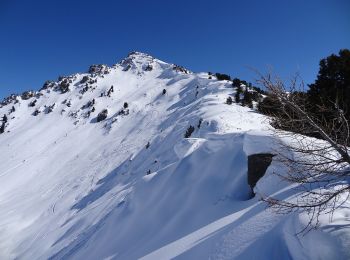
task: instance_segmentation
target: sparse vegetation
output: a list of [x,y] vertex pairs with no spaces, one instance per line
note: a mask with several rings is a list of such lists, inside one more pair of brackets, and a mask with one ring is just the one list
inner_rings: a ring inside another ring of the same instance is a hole
[[231,77],[228,75],[227,74],[215,73],[216,79],[221,81],[222,80],[231,80]]
[[245,87],[245,89],[243,93],[242,105],[245,106],[247,106],[251,108],[253,107],[252,99],[252,95],[250,91],[249,92],[248,87]]
[[242,90],[241,86],[238,86],[236,89],[235,95],[234,98],[235,96],[235,101],[237,104],[240,103]]

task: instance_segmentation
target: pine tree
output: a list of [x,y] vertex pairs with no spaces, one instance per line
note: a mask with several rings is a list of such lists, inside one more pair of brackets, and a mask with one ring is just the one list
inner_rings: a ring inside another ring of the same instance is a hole
[[233,87],[237,87],[236,88],[240,87],[241,83],[241,80],[237,78],[234,78],[232,81],[232,83]]
[[247,106],[251,108],[253,107],[252,98],[252,96],[248,89],[248,87],[246,87],[244,92],[243,95],[242,105],[245,106]]
[[238,104],[240,101],[240,96],[242,92],[242,89],[239,85],[236,89],[235,98],[235,102]]
[[323,106],[327,108],[332,108],[335,106],[343,111],[347,120],[350,120],[350,50],[344,49],[339,51],[339,55],[335,55],[333,54],[326,58],[321,60],[319,72],[315,83],[309,85],[309,90],[308,92],[309,100],[314,106],[314,113],[320,114],[319,106]]

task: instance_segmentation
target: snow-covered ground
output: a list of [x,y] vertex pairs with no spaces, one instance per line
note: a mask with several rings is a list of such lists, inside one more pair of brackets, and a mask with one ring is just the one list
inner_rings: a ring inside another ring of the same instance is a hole
[[[259,194],[272,195],[287,198],[293,194],[293,189],[272,173],[283,173],[284,167],[274,160],[255,190],[257,194],[253,199],[247,180],[247,155],[275,151],[276,140],[265,117],[246,107],[225,104],[226,98],[235,94],[230,82],[208,79],[208,73],[193,73],[141,53],[133,53],[121,62],[111,67],[102,67],[102,72],[71,75],[70,91],[63,94],[53,86],[41,91],[41,96],[22,101],[21,97],[0,109],[0,115],[9,114],[5,133],[0,135],[0,259],[231,259],[350,259],[350,249],[349,206],[337,211],[332,221],[325,215],[320,229],[312,231],[303,236],[294,235],[308,222],[304,214],[277,215],[259,200]],[[95,118],[104,109],[108,110],[107,118],[99,123]],[[196,128],[189,139],[183,137],[190,124]],[[86,85],[80,82],[84,76],[89,76],[92,84]],[[16,111],[8,114],[13,105]],[[37,98],[33,107],[28,105]],[[112,85],[114,91],[107,95]],[[54,109],[48,114],[49,105]],[[41,111],[37,116],[32,115],[36,111]],[[125,101],[129,106],[123,109]]]

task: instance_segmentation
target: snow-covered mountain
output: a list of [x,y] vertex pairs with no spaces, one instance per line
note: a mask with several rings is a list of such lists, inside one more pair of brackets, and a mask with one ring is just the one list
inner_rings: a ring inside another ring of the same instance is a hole
[[304,214],[277,215],[259,200],[260,195],[278,194],[286,198],[293,193],[293,189],[272,173],[285,171],[284,166],[274,160],[255,187],[253,195],[247,180],[247,156],[254,154],[276,152],[276,139],[266,117],[249,108],[234,103],[230,105],[225,104],[226,98],[235,94],[231,82],[208,77],[208,73],[193,73],[182,67],[164,62],[143,53],[134,52],[119,63],[110,67],[103,65],[90,66],[89,72],[60,78],[55,82],[46,82],[40,91],[11,96],[3,102],[0,108],[0,115],[6,114],[7,119],[0,140],[0,259],[245,259],[345,259],[349,257],[350,235],[349,229],[337,229],[349,219],[350,211],[341,211],[331,224],[325,216],[320,229],[311,231],[304,236],[296,236],[307,220]]

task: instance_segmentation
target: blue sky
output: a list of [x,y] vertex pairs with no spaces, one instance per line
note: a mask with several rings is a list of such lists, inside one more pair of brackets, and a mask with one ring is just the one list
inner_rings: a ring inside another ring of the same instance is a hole
[[208,1],[190,0],[164,1],[156,0],[113,1],[33,0],[0,0],[0,99],[13,92],[17,93],[30,89],[39,89],[46,79],[55,79],[59,76],[86,71],[90,64],[99,63],[114,64],[133,50],[145,52],[163,60],[184,66],[194,71],[208,71],[226,73],[253,82],[256,76],[250,67],[264,72],[269,67],[284,78],[299,72],[307,83],[313,82],[318,71],[318,64],[320,59],[338,51],[342,48],[350,48],[350,1],[346,0],[263,0],[225,0]]

